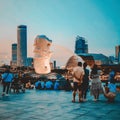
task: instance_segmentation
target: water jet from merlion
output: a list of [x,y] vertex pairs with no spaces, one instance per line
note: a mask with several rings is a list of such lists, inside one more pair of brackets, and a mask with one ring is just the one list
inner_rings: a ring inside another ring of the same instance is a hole
[[50,72],[51,71],[50,64],[50,60],[52,53],[50,50],[50,47],[52,43],[52,40],[51,40],[47,37],[44,35],[39,35],[35,38],[34,45],[34,68],[36,73],[39,74],[46,74]]

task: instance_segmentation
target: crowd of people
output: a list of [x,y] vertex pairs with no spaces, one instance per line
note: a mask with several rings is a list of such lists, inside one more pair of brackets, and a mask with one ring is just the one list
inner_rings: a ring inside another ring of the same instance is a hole
[[[87,92],[89,88],[90,90],[90,95],[93,96],[93,100],[96,101],[100,100],[99,99],[100,94],[102,94],[107,98],[109,102],[113,102],[115,100],[116,94],[116,87],[114,78],[115,76],[115,74],[112,69],[109,74],[109,76],[108,83],[104,86],[103,86],[101,81],[99,77],[100,77],[100,72],[97,67],[97,65],[94,65],[91,69],[91,70],[90,72],[87,68],[86,69],[87,65],[86,63],[84,63],[82,68],[82,63],[80,62],[78,62],[78,66],[74,68],[73,68],[72,72],[73,78],[73,97],[72,102],[75,102],[76,94],[78,91],[79,101],[80,102],[82,102],[88,100],[86,99],[87,95]],[[89,84],[90,83],[92,84]]]
[[42,81],[39,80],[35,82],[35,88],[41,90],[59,90],[60,89],[60,85],[58,81],[59,80],[55,80],[54,82],[50,80],[46,81],[40,80]]
[[7,68],[4,73],[1,74],[1,82],[3,87],[2,96],[8,96],[9,93],[13,91],[13,93],[16,93],[25,92],[26,89],[30,89],[43,90],[64,90],[69,91],[67,90],[72,90],[69,80],[65,80],[65,79],[62,81],[58,79],[54,80],[56,79],[47,79],[47,78],[45,79],[40,77],[36,78],[30,77],[29,75],[21,74],[18,73],[18,74],[10,72],[9,68],[8,70]]
[[[96,101],[100,100],[99,99],[100,94],[102,94],[107,98],[109,102],[113,102],[115,100],[116,94],[116,85],[114,79],[115,74],[113,70],[110,70],[109,77],[107,84],[104,87],[102,84],[100,78],[99,80],[100,74],[100,73],[97,67],[97,65],[94,65],[91,69],[91,71],[90,72],[87,68],[87,64],[85,63],[78,62],[78,66],[77,66],[72,69],[73,85],[72,87],[68,78],[66,78],[66,82],[63,87],[62,89],[66,90],[67,91],[72,91],[72,98],[73,96],[72,102],[76,102],[76,95],[78,92],[79,102],[83,102],[87,101],[87,94],[88,90],[90,91],[90,95],[93,96],[93,100]],[[35,88],[37,90],[61,90],[61,88],[60,81],[56,79],[55,81],[49,79],[46,81],[39,78],[34,83],[29,80],[29,79],[30,78],[22,80],[24,79],[21,77],[15,77],[15,75],[8,70],[10,69],[6,69],[6,71],[1,75],[3,88],[2,95],[3,96],[8,96],[10,90],[13,89],[15,94],[20,92],[20,90],[25,93],[25,89],[33,89]]]

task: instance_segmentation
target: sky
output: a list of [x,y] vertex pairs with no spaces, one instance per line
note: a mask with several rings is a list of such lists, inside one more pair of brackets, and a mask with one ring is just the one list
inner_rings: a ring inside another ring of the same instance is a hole
[[62,61],[66,61],[66,56],[69,56],[74,53],[75,40],[78,35],[85,38],[88,44],[89,53],[101,53],[107,56],[115,55],[115,46],[120,44],[120,13],[119,15],[120,7],[120,0],[0,0],[0,59],[2,60],[3,58],[9,61],[11,58],[11,43],[17,43],[17,25],[27,25],[27,33],[28,53],[28,57],[34,56],[33,51],[34,47],[33,44],[36,36],[44,34],[50,39],[52,40],[52,44],[51,49],[53,51],[53,55],[52,59],[56,59],[60,62],[57,63],[62,64]]

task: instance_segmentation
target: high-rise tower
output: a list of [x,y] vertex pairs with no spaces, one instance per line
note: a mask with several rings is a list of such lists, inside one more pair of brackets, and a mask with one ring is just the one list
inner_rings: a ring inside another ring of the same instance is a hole
[[120,45],[116,46],[115,47],[115,55],[118,62],[119,64],[120,62]]
[[13,44],[12,45],[12,65],[17,65],[17,44],[15,43]]
[[88,53],[88,45],[85,40],[85,38],[78,36],[76,37],[75,46],[75,53],[77,54],[84,53]]
[[17,66],[26,66],[27,56],[27,26],[23,25],[21,25],[17,27]]

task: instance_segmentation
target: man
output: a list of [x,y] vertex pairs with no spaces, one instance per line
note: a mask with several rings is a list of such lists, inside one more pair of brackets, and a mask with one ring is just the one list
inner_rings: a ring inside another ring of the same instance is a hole
[[89,86],[89,70],[85,67],[87,67],[87,63],[85,62],[83,65],[84,70],[84,74],[82,86],[82,95],[83,101],[86,101],[86,97]]
[[74,68],[73,69],[73,74],[72,72],[73,76],[73,98],[72,102],[75,102],[75,99],[77,90],[78,90],[79,98],[79,102],[82,102],[82,95],[81,97],[82,93],[82,86],[81,85],[83,81],[84,71],[82,67],[82,63],[80,62],[78,62],[78,66]]
[[6,92],[6,96],[8,96],[10,85],[11,81],[12,83],[13,78],[13,74],[11,73],[10,73],[9,69],[6,69],[5,73],[2,74],[3,86],[3,91],[2,96],[4,96]]

